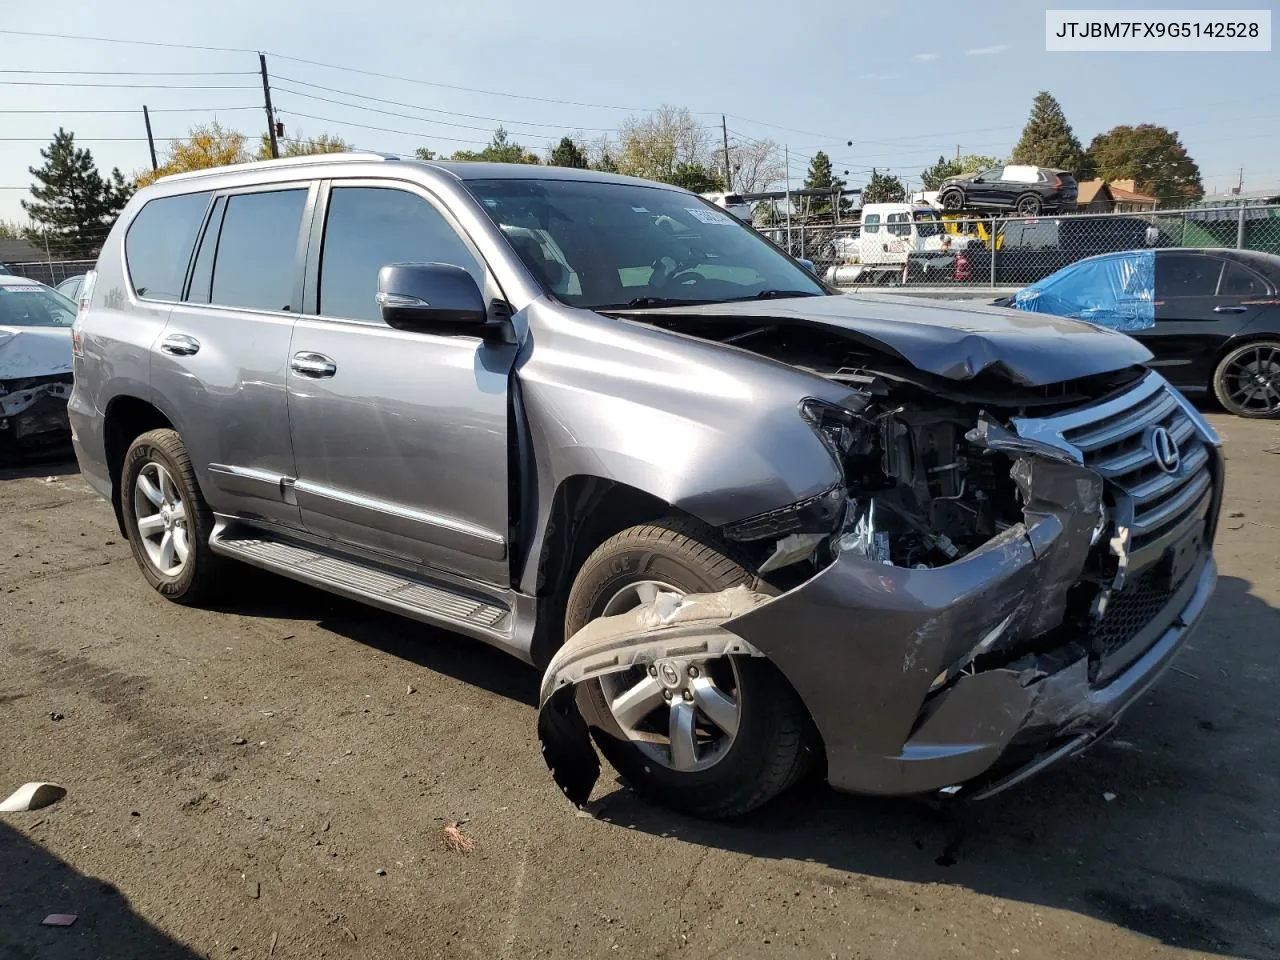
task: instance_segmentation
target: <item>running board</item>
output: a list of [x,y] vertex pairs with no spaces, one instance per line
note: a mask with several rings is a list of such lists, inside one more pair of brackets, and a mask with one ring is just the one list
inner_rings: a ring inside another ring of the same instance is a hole
[[210,539],[210,547],[214,552],[379,608],[458,631],[490,641],[509,642],[511,635],[511,612],[506,606],[349,557],[335,557],[304,544],[288,540],[254,529],[228,529],[219,524]]

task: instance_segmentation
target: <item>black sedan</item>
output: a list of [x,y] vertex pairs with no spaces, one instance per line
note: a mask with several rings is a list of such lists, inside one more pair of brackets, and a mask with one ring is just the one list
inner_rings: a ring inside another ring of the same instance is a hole
[[1138,339],[1155,355],[1150,364],[1187,395],[1213,394],[1226,410],[1241,417],[1280,418],[1280,256],[1246,250],[1176,248],[1111,253],[1079,261],[996,303],[1022,310],[1074,317],[1124,332]]

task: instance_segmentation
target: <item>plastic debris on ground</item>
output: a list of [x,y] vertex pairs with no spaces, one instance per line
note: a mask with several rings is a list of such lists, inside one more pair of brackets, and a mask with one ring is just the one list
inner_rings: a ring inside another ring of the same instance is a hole
[[0,803],[0,812],[21,812],[39,809],[57,802],[67,794],[66,789],[57,784],[46,782],[28,782]]
[[42,919],[42,925],[47,926],[68,927],[75,923],[78,917],[73,914],[51,914]]

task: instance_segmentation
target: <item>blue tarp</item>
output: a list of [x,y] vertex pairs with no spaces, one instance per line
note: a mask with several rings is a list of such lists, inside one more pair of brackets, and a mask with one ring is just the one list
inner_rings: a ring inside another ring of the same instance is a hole
[[1092,258],[1068,266],[1015,294],[1013,306],[1019,310],[1073,318],[1122,332],[1131,332],[1154,327],[1155,251],[1145,250]]

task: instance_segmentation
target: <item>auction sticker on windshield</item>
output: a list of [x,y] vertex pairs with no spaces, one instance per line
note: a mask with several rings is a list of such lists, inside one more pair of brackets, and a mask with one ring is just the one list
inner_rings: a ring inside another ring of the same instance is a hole
[[686,211],[704,224],[723,225],[732,225],[735,221],[727,214],[712,210],[697,208],[686,208]]

